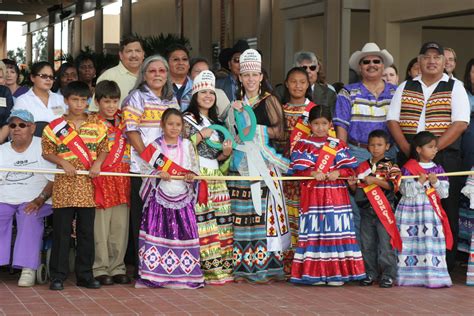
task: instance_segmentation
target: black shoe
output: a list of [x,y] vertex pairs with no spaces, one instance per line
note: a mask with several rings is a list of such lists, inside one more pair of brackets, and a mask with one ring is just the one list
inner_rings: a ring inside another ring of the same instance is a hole
[[52,290],[59,291],[64,289],[63,282],[63,281],[59,279],[55,279],[51,281],[49,289]]
[[130,284],[131,282],[131,280],[127,275],[123,274],[113,275],[113,282],[117,284]]
[[388,277],[384,277],[384,279],[383,277],[379,283],[379,287],[382,288],[391,288],[393,285],[393,281],[392,279]]
[[359,285],[362,286],[369,286],[373,285],[374,281],[370,276],[367,276],[367,277],[359,282]]
[[101,275],[94,278],[102,285],[113,285],[114,283],[114,281],[111,276],[107,275]]
[[92,289],[99,289],[101,286],[100,282],[96,280],[93,278],[92,278],[88,280],[78,280],[76,284],[77,286]]

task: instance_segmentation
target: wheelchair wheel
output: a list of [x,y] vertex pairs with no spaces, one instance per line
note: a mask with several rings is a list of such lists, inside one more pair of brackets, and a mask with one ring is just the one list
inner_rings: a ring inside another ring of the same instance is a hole
[[36,274],[37,283],[40,284],[46,284],[48,281],[48,272],[46,264],[41,264],[38,268]]

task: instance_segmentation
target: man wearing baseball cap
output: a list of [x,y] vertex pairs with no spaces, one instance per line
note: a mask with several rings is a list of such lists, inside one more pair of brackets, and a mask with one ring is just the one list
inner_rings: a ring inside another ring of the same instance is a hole
[[[462,133],[466,130],[470,119],[470,107],[467,94],[461,82],[453,79],[444,73],[445,59],[443,46],[436,42],[428,42],[422,45],[418,58],[421,74],[414,78],[404,82],[399,86],[391,102],[387,115],[388,127],[400,150],[398,160],[400,166],[407,161],[410,154],[410,142],[417,133],[423,131],[429,131],[438,137],[437,147],[438,151],[433,161],[441,165],[446,172],[461,171],[462,165],[460,146]],[[454,239],[454,245],[451,251],[447,251],[446,257],[448,268],[451,272],[454,267],[457,244],[460,191],[463,184],[461,177],[449,177],[449,198],[442,200],[442,204],[447,214]]]
[[[22,268],[22,272],[17,286],[25,287],[34,286],[36,277],[36,271],[40,264],[40,249],[44,227],[42,219],[52,213],[51,202],[52,183],[53,177],[40,174],[16,172],[12,171],[0,173],[0,266],[12,262],[12,266]],[[0,165],[4,168],[34,168],[39,169],[56,167],[42,158],[41,139],[34,136],[35,127],[33,114],[26,110],[13,110],[7,120],[11,141],[0,146]],[[16,217],[17,231],[12,261],[10,261],[13,220]]]

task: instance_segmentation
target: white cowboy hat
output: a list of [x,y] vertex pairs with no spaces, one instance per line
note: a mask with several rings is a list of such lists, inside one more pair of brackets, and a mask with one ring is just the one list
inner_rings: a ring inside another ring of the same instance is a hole
[[373,43],[366,43],[363,47],[361,51],[357,51],[352,54],[349,60],[349,67],[359,73],[359,64],[361,59],[367,56],[372,55],[379,56],[382,60],[386,68],[393,64],[393,58],[391,54],[386,50],[380,50],[377,44]]

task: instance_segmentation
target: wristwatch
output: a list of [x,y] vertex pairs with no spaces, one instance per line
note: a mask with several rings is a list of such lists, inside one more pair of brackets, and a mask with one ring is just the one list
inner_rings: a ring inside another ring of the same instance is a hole
[[41,197],[45,202],[48,198],[48,195],[43,192],[42,191],[39,195],[40,199]]

